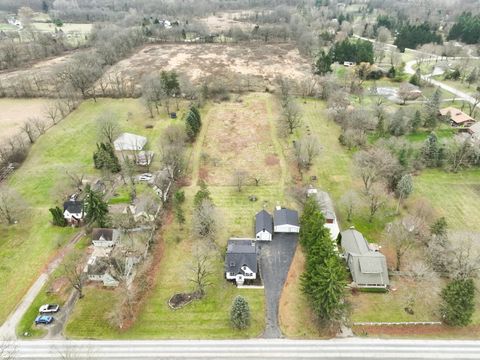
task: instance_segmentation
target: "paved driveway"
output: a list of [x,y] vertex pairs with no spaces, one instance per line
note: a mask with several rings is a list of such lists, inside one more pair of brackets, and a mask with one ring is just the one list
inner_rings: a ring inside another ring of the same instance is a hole
[[263,338],[280,338],[282,335],[278,321],[278,314],[279,302],[282,290],[296,249],[298,234],[274,234],[272,242],[259,242],[260,250],[260,269],[265,289],[266,305],[266,326]]

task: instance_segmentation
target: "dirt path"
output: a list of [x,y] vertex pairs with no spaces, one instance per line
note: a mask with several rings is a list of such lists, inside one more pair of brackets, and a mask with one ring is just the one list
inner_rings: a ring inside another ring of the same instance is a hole
[[266,105],[267,103],[267,111],[270,128],[271,137],[276,151],[278,153],[280,164],[281,172],[280,185],[282,189],[284,189],[288,174],[288,169],[284,152],[284,150],[278,138],[278,130],[276,124],[276,120],[273,116],[272,105],[272,101],[267,100]]
[[202,125],[192,150],[192,159],[191,172],[192,178],[190,187],[196,187],[199,179],[199,173],[200,167],[202,148],[205,137],[210,123],[209,119],[211,118],[208,115],[211,109],[209,107],[202,115]]
[[31,305],[47,281],[49,277],[58,267],[68,253],[72,250],[74,246],[81,238],[85,234],[81,231],[73,236],[69,242],[50,263],[45,270],[34,283],[28,291],[14,311],[7,319],[0,329],[0,339],[16,339],[16,327],[23,317],[25,313]]

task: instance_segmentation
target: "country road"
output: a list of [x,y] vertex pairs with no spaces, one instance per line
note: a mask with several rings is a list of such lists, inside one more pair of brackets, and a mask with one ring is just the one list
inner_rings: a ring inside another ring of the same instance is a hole
[[30,288],[14,311],[9,316],[5,322],[0,328],[0,339],[16,339],[16,328],[23,316],[48,280],[49,276],[57,269],[66,255],[80,239],[84,235],[83,232],[79,232],[72,237],[69,242],[50,263],[47,268],[39,277]]
[[469,359],[480,359],[480,341],[401,340],[388,340],[351,338],[334,340],[277,340],[258,339],[248,340],[207,340],[129,341],[22,341],[15,343],[15,359],[167,359],[302,359],[410,359],[454,359],[458,360]]

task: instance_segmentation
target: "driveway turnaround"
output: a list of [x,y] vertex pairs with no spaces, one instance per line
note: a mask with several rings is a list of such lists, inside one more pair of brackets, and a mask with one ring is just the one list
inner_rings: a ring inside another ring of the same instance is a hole
[[279,302],[282,290],[296,249],[298,234],[274,234],[272,241],[258,242],[260,249],[260,271],[263,281],[265,290],[266,312],[266,326],[263,338],[280,338],[282,335],[278,321]]

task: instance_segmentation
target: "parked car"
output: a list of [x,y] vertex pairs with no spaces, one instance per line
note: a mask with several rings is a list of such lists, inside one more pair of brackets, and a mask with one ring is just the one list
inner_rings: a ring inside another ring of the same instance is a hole
[[55,313],[59,311],[60,307],[58,304],[44,304],[39,308],[39,312],[43,314],[48,313]]
[[143,173],[145,174],[141,174],[138,179],[140,181],[144,181],[149,182],[153,180],[153,175],[150,173]]
[[53,322],[54,318],[52,316],[46,315],[40,315],[36,317],[35,322],[36,325],[41,324],[45,324],[47,325]]

